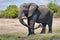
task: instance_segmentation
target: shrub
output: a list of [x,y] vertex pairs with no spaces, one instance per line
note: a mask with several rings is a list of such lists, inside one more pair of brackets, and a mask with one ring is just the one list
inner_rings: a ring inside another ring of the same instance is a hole
[[5,16],[3,17],[10,18],[16,18],[18,14],[18,9],[16,5],[9,5],[5,11],[3,15]]

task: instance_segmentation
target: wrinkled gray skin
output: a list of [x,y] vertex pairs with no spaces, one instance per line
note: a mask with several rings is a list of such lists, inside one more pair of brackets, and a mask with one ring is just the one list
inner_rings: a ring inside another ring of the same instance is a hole
[[[50,12],[49,8],[45,7],[47,6],[41,5],[39,6],[34,3],[25,3],[21,5],[19,10],[19,14],[18,15],[20,23],[27,27],[28,29],[29,34],[28,35],[34,34],[34,28],[35,22],[39,23],[43,23],[41,24],[43,25],[41,33],[45,33],[45,29],[47,24],[49,28],[49,31],[47,32],[52,33],[52,21],[53,15],[51,11]],[[27,18],[28,24],[27,24],[24,22],[22,17],[23,13],[24,13],[24,14]]]

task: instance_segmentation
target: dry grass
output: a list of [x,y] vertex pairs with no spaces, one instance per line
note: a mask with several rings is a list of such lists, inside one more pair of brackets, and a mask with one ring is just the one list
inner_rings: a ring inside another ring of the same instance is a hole
[[[55,38],[60,38],[60,18],[54,18],[53,21],[53,33],[52,34],[48,34],[48,27],[46,27],[46,31],[47,29],[46,34],[40,34],[41,28],[40,28],[36,30],[35,31],[36,35],[33,35],[28,37],[27,35],[28,33],[27,28],[20,24],[18,19],[0,19],[0,40],[51,40]],[[37,25],[38,24],[34,25],[37,26]],[[25,21],[26,23],[26,20]]]

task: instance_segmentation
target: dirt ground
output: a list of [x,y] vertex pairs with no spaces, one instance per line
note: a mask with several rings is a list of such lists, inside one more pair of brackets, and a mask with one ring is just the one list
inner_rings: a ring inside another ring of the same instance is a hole
[[[18,19],[8,19],[0,18],[0,34],[12,33],[19,32],[24,29],[28,29],[25,27],[21,24],[20,24]],[[60,27],[60,18],[53,18],[53,27]],[[38,25],[37,22],[36,25]],[[26,23],[26,20],[25,21]]]

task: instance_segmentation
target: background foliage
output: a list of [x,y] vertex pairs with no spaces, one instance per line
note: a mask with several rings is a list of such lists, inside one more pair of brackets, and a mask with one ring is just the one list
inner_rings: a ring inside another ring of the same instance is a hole
[[[18,7],[15,5],[9,5],[6,10],[0,10],[0,18],[17,18],[18,14]],[[50,10],[54,13],[54,17],[60,17],[60,6],[55,3],[50,3],[46,6],[49,6],[47,7],[51,9]]]
[[9,5],[6,10],[2,11],[0,11],[0,15],[2,15],[0,17],[9,18],[16,18],[18,13],[18,9],[16,5]]
[[54,14],[54,17],[60,17],[60,6],[53,3],[50,3],[47,5]]

